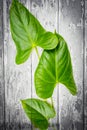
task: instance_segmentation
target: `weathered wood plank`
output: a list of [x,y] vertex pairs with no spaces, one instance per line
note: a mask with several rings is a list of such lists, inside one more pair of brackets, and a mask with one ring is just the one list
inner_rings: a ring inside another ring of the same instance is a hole
[[[41,0],[43,1],[37,0],[21,0],[22,3],[26,5],[29,10],[38,18],[41,23],[47,30],[54,31],[55,28],[58,32],[58,27],[59,29],[59,33],[63,35],[67,42],[69,47],[72,59],[73,67],[76,83],[78,87],[78,95],[74,97],[61,85],[59,85],[59,94],[58,96],[58,91],[56,87],[53,97],[55,106],[55,107],[57,114],[57,118],[51,120],[51,125],[55,125],[57,123],[58,125],[58,119],[60,122],[60,130],[86,130],[87,128],[87,79],[87,36],[87,0],[79,0],[78,1],[74,0],[68,1],[70,0],[59,0],[59,18],[58,15],[58,0]],[[35,52],[34,51],[31,57],[25,64],[18,66],[16,65],[14,61],[16,50],[15,51],[15,46],[11,37],[9,23],[9,9],[11,1],[12,0],[3,0],[3,5],[4,27],[4,63],[5,69],[3,72],[3,48],[2,23],[2,0],[0,0],[0,55],[0,130],[5,130],[5,126],[2,125],[6,119],[6,130],[31,130],[31,124],[27,118],[26,117],[21,107],[20,100],[21,99],[32,97],[37,97],[35,93],[34,82],[34,73],[36,66],[38,62],[38,59]],[[83,17],[83,13],[84,1],[85,1],[85,20]],[[4,76],[5,74],[5,98],[4,95]],[[85,34],[83,29],[84,27],[84,19],[85,21]],[[40,54],[41,53],[42,49],[39,49]],[[59,96],[59,104],[57,101]],[[4,107],[5,109],[5,114],[7,115],[4,115]],[[49,130],[53,130],[53,128],[49,128]],[[54,127],[57,129],[55,130],[58,130],[58,127]],[[6,101],[6,104],[4,104],[4,101]],[[59,28],[58,26],[59,23]],[[85,37],[85,42],[84,40]],[[82,63],[84,62],[85,64]],[[83,100],[84,97],[84,102]],[[84,111],[84,116],[83,114]]]
[[85,34],[84,38],[85,42],[84,40],[84,130],[87,130],[87,0],[85,0],[85,20],[84,18],[85,29],[84,36]]
[[[55,28],[58,32],[58,0],[39,0],[41,1],[37,0],[31,0],[31,10],[30,10],[39,20],[42,25],[46,30],[54,32]],[[38,58],[35,51],[33,51],[32,58],[32,88],[33,86],[32,91],[32,97],[37,97],[35,90],[34,81],[34,74],[36,67],[38,63]],[[57,100],[58,96],[57,89],[56,87],[53,97],[54,103],[56,111],[57,112],[58,108],[58,98]],[[58,119],[57,117],[58,115],[58,112],[57,115],[53,120],[50,121],[51,123],[52,130],[54,126],[56,130],[57,129]],[[39,49],[39,53],[41,54],[42,50],[43,49],[37,48]],[[49,130],[51,129],[50,127]],[[49,100],[50,102],[50,99]]]
[[82,0],[65,0],[60,0],[59,5],[60,6],[59,11],[59,33],[63,35],[68,44],[71,55],[73,67],[74,77],[78,88],[78,92],[77,96],[73,96],[69,93],[67,89],[61,85],[59,87],[59,107],[60,112],[59,114],[60,126],[60,130],[83,130],[83,52],[84,54],[83,49],[83,9],[84,1]]
[[[9,9],[11,2],[11,0],[4,0],[3,3],[4,13],[3,17],[4,15],[4,54],[5,72],[5,96],[6,102],[5,107],[6,119],[6,130],[20,130],[20,129],[24,130],[31,129],[31,125],[24,112],[22,109],[21,102],[20,104],[20,99],[30,98],[31,96],[31,58],[24,64],[20,65],[16,65],[15,62],[15,57],[16,51],[15,46],[12,39],[10,31],[9,16]],[[28,1],[24,0],[20,2],[23,2],[28,8]]]
[[4,103],[5,105],[5,96],[4,98],[5,93],[4,88],[5,90],[4,85],[4,75],[3,71],[4,73],[4,68],[3,55],[3,50],[4,52],[3,47],[4,47],[3,44],[3,37],[4,39],[3,34],[3,0],[0,0],[0,130],[4,130],[4,126],[5,120],[4,121],[5,113],[4,109],[5,111],[4,107],[5,109]]

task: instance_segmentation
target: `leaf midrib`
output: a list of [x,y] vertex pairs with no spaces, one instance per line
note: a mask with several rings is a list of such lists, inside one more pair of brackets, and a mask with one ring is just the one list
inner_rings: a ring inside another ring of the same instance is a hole
[[31,106],[29,105],[31,104],[24,103],[24,104],[33,109],[37,112],[43,117],[45,118],[48,123],[48,119],[43,115],[41,114],[43,113],[41,113],[37,110]]
[[46,70],[48,74],[49,76],[50,74],[50,76],[55,82],[55,77],[52,75],[50,71],[43,66],[44,70]]
[[[32,47],[32,48],[35,47],[36,44],[35,43],[30,36],[29,32],[28,31],[23,22],[20,16],[20,15],[18,15],[22,24],[23,24],[24,29],[28,37],[28,40],[31,41]],[[19,9],[18,11],[18,6],[16,6],[18,13],[20,14]],[[21,3],[18,4],[23,5]],[[28,13],[30,14],[29,11]],[[28,11],[28,10],[27,9],[27,11]],[[34,45],[34,46],[33,47],[33,45]]]
[[55,84],[55,82],[50,82],[44,79],[43,80],[40,76],[39,80],[40,78],[41,80],[51,84]]

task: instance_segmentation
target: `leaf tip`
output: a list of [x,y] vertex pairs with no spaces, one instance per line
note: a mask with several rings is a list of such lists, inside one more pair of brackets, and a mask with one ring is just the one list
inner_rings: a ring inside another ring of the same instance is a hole
[[75,96],[79,93],[78,92],[77,89],[76,92],[72,95]]
[[24,100],[21,99],[20,101],[23,106]]
[[15,62],[18,66],[20,64],[19,60],[15,59]]
[[16,55],[15,62],[18,66],[19,65],[23,63],[24,63],[24,61],[20,59],[22,58],[19,58],[19,55]]
[[74,87],[76,88],[72,91],[71,92],[72,95],[75,96],[78,94],[77,87]]

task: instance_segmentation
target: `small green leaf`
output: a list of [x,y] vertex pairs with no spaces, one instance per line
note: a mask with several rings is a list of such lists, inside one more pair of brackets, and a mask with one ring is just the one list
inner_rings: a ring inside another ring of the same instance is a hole
[[12,37],[15,43],[17,49],[16,62],[18,64],[24,63],[29,57],[31,52],[32,52],[32,49],[37,46],[42,47],[42,48],[47,50],[50,49],[48,50],[55,48],[57,46],[58,40],[55,34],[54,34],[50,32],[46,32],[46,31],[41,25],[37,19],[17,0],[13,0],[12,4],[10,8],[10,24]]
[[48,121],[49,119],[54,117],[55,115],[55,111],[52,106],[48,103],[44,101],[37,99],[25,99],[27,100],[22,100],[22,105],[25,112],[28,117],[34,125],[36,128],[41,128],[39,129],[44,130],[48,128],[49,122]]
[[71,93],[71,94],[75,95],[77,92],[76,86],[73,76],[71,60],[70,54],[66,43],[64,39],[59,35],[56,34],[58,38],[59,42],[57,47],[54,49],[50,51],[51,50],[44,50],[41,57],[37,68],[35,74],[35,86],[37,95],[42,98],[48,98],[52,96],[53,92],[54,89],[57,83],[60,83],[66,86]]

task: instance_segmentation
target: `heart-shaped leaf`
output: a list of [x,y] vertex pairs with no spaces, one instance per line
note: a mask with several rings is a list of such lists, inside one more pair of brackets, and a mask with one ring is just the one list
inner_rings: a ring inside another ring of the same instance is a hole
[[35,86],[37,95],[42,98],[47,98],[51,97],[54,89],[57,83],[59,83],[64,84],[73,95],[75,95],[77,92],[76,87],[73,76],[71,60],[69,51],[67,45],[65,41],[60,35],[56,34],[58,38],[59,42],[56,48],[50,51],[51,50],[44,50],[44,52],[43,52],[41,57],[37,68],[35,74]]
[[35,48],[37,46],[42,47],[42,48],[47,50],[48,48],[49,50],[55,48],[57,46],[58,40],[55,34],[54,34],[50,32],[46,32],[46,31],[41,25],[37,19],[25,8],[27,7],[25,7],[19,2],[17,1],[19,0],[13,0],[12,3],[12,4],[10,8],[10,24],[12,37],[16,45],[17,51],[16,59],[16,63],[19,64],[23,63],[28,59],[33,48]]
[[49,122],[48,121],[49,119],[54,117],[55,115],[55,111],[53,107],[48,103],[45,101],[44,101],[37,99],[25,99],[27,100],[22,100],[22,105],[25,112],[28,117],[34,125],[36,128],[40,128],[42,130],[43,129],[44,130],[48,128]]

